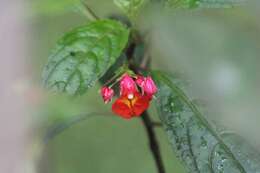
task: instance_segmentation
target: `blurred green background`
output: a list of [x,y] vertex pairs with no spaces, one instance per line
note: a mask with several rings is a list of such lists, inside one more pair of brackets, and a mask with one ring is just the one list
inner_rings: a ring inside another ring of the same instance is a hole
[[[162,11],[153,6],[143,11],[137,21],[136,26],[143,32],[151,29],[152,37],[150,41],[153,58],[153,67],[172,72],[184,72],[194,83],[191,93],[195,98],[203,98],[213,106],[211,118],[217,121],[224,122],[225,125],[234,125],[245,134],[259,131],[258,126],[253,124],[259,117],[255,112],[260,112],[258,108],[259,68],[259,39],[260,27],[258,19],[259,13],[259,1],[256,5],[226,9],[193,10],[189,11],[168,10]],[[38,167],[38,173],[83,173],[88,172],[105,173],[157,173],[152,156],[149,150],[148,140],[140,118],[129,121],[124,120],[116,116],[111,116],[110,105],[104,105],[98,93],[99,86],[95,86],[80,98],[72,98],[59,94],[44,93],[44,101],[35,115],[36,140],[41,141],[42,136],[51,125],[79,115],[94,112],[100,113],[104,116],[92,116],[68,129],[47,144],[40,155]],[[87,18],[79,12],[78,0],[29,0],[32,11],[30,16],[32,52],[31,62],[34,73],[35,82],[40,83],[41,71],[51,50],[54,46],[56,41],[66,32],[77,26],[87,23]],[[160,143],[163,159],[167,173],[185,173],[184,169],[172,150],[167,140],[167,136],[161,128],[156,128],[156,134]],[[122,14],[111,0],[88,0],[88,4],[98,16],[103,17],[113,14]],[[152,107],[150,111],[154,120],[159,121],[155,111]],[[241,114],[241,104],[247,108]],[[248,126],[242,123],[252,123]],[[246,129],[241,127],[251,127]]]

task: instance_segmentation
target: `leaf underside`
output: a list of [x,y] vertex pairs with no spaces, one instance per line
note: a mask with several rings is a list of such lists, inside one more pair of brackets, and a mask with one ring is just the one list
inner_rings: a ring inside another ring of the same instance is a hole
[[93,86],[98,79],[112,66],[120,55],[127,44],[128,40],[129,30],[119,22],[111,20],[101,20],[93,22],[81,27],[77,28],[66,34],[62,38],[57,44],[55,48],[49,57],[47,64],[44,69],[43,76],[44,85],[48,88],[53,90],[67,93],[73,95],[83,94],[89,87]]
[[184,93],[181,88],[181,83],[177,78],[173,79],[160,72],[153,72],[153,76],[159,89],[157,96],[157,102],[156,106],[161,119],[171,144],[174,150],[187,169],[191,173],[260,173],[260,156],[253,148],[248,145],[238,136],[234,134],[222,132],[218,133],[210,126],[208,122],[201,114],[196,106]]

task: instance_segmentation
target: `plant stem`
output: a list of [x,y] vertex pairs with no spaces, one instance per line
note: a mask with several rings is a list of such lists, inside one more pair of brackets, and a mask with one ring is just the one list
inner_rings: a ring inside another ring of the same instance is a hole
[[145,111],[141,116],[143,124],[144,124],[147,134],[149,141],[149,143],[150,149],[153,155],[153,157],[155,161],[158,173],[165,173],[165,170],[161,156],[161,154],[159,146],[155,133],[153,125],[153,122],[152,122],[150,117],[147,111]]
[[152,126],[155,127],[162,127],[162,123],[158,122],[152,122]]
[[[152,153],[157,169],[158,173],[165,173],[165,170],[161,155],[161,154],[158,141],[154,130],[154,124],[149,115],[147,111],[146,111],[141,115],[142,121],[143,123],[148,137],[150,149]],[[143,70],[148,70],[150,60],[145,60],[145,62],[146,63],[142,64],[142,67],[135,65],[132,60],[133,54],[137,43],[133,42],[134,43],[130,44],[128,48],[125,52],[128,59],[129,64],[129,68],[137,74],[140,74],[140,71]],[[150,58],[150,56],[148,56],[144,58]]]

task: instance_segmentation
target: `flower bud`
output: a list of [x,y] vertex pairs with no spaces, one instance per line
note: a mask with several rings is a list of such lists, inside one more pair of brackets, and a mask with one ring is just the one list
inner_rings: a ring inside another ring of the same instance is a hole
[[136,80],[135,81],[137,85],[143,89],[144,85],[145,77],[138,75]]
[[142,88],[147,95],[150,96],[154,95],[157,91],[157,88],[154,82],[150,76],[148,77],[146,77],[143,83],[143,87]]
[[137,91],[135,82],[134,81],[128,74],[124,74],[120,81],[120,93],[121,97],[123,95],[127,95],[132,94]]
[[114,95],[114,90],[108,87],[104,86],[103,88],[102,86],[101,93],[101,94],[105,103],[106,103],[110,102],[112,98]]

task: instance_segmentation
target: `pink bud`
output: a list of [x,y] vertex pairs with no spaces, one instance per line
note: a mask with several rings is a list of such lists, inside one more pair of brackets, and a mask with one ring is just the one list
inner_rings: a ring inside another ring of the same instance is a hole
[[112,98],[114,95],[114,90],[108,87],[104,86],[103,88],[102,86],[101,93],[101,94],[105,103],[106,103],[110,102]]
[[157,88],[154,82],[150,76],[146,78],[145,78],[144,82],[142,83],[144,83],[142,89],[143,87],[144,92],[149,96],[150,96],[154,95],[157,91]]
[[132,94],[137,91],[135,82],[134,81],[128,74],[124,74],[122,78],[121,77],[120,86],[120,95],[127,95]]
[[145,77],[138,75],[136,80],[135,81],[137,85],[143,89],[145,80]]

